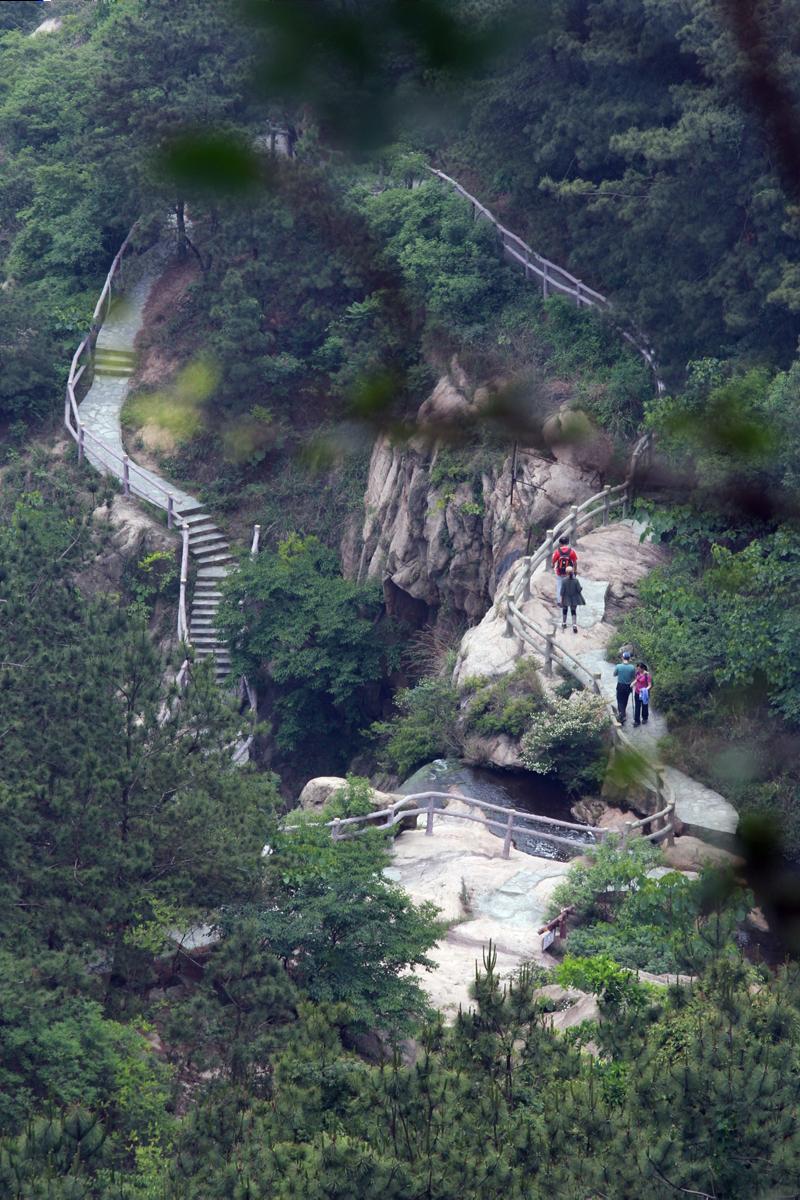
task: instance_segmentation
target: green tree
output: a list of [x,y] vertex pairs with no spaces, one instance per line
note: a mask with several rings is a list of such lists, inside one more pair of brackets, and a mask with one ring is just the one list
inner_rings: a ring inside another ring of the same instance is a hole
[[391,861],[382,833],[375,831],[355,839],[332,842],[330,830],[318,822],[301,821],[298,829],[278,833],[268,860],[266,887],[270,903],[258,909],[256,920],[267,945],[281,959],[295,984],[315,1002],[347,1005],[348,1021],[366,1029],[377,1026],[393,1035],[405,1031],[428,1007],[418,982],[407,973],[410,966],[432,968],[427,952],[443,932],[432,904],[415,905],[400,888],[387,881],[382,873]]
[[126,944],[126,932],[149,916],[150,899],[159,898],[206,911],[234,896],[248,897],[259,884],[261,852],[276,795],[270,777],[257,778],[232,766],[229,749],[241,726],[205,669],[197,668],[186,698],[163,720],[163,664],[139,615],[130,616],[109,600],[83,601],[69,576],[92,551],[91,528],[83,515],[62,515],[38,493],[30,493],[17,503],[0,535],[0,560],[5,596],[0,652],[3,712],[0,796],[4,812],[2,926],[5,934],[22,945],[33,936],[52,948],[90,945],[124,974],[123,962],[137,956]]
[[328,765],[343,763],[369,716],[370,699],[386,668],[386,631],[376,626],[382,608],[378,586],[354,583],[341,577],[337,556],[313,537],[291,536],[274,553],[266,552],[246,563],[230,577],[220,615],[220,624],[231,643],[234,669],[263,682],[271,691],[271,706],[276,722],[276,744],[283,750],[314,747],[316,753],[326,752]]

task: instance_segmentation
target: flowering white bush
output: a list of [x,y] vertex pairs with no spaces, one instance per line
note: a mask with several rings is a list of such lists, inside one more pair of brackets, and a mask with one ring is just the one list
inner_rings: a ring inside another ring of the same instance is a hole
[[547,709],[534,715],[530,728],[521,741],[521,756],[526,769],[539,774],[559,773],[569,785],[568,775],[583,776],[590,763],[597,758],[601,749],[601,736],[608,720],[602,700],[591,692],[578,692],[567,698],[554,697]]

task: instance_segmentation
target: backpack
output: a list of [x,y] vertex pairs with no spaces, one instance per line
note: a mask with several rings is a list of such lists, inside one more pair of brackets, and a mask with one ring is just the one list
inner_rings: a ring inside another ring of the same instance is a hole
[[573,561],[571,557],[571,551],[569,547],[563,548],[559,547],[558,552],[559,556],[556,564],[558,573],[561,575],[566,575],[566,570],[569,565],[573,565]]

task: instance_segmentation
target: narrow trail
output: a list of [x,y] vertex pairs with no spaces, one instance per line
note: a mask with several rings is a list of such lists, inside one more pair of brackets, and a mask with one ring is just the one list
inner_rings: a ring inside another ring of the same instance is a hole
[[[212,657],[219,683],[230,675],[230,653],[217,632],[217,615],[221,597],[220,584],[235,563],[228,541],[199,500],[134,462],[124,452],[120,417],[136,364],[135,340],[143,325],[146,304],[171,255],[162,243],[139,256],[126,289],[120,287],[121,264],[128,238],[113,265],[95,313],[94,332],[75,354],[69,383],[66,425],[93,467],[121,479],[126,491],[173,513],[188,532],[190,552],[198,567],[187,634],[198,658]],[[635,489],[636,475],[652,454],[652,442],[647,436],[636,444],[626,482],[592,497],[561,522],[534,554],[514,564],[505,588],[481,624],[499,620],[504,625],[503,636],[517,639],[540,652],[543,644],[551,667],[553,660],[603,697],[610,709],[615,696],[615,680],[601,643],[563,646],[552,633],[551,614],[540,625],[531,620],[527,608],[536,576],[546,571],[553,535],[569,525],[574,535],[584,527],[622,517],[624,522]],[[672,809],[687,828],[710,840],[728,841],[739,820],[734,809],[722,796],[679,771],[657,762],[657,743],[667,727],[654,710],[650,729],[630,731],[637,736],[636,745],[650,752],[657,799],[671,798]],[[545,297],[552,288],[574,297],[577,305],[610,309],[608,300],[541,256],[497,222],[492,213],[448,176],[433,172],[472,204],[473,212],[496,225],[506,257],[523,270],[526,283],[540,278]],[[92,384],[76,409],[74,391],[81,372],[76,369],[82,353],[95,337]],[[653,370],[656,391],[664,389],[652,351],[643,338],[620,330]],[[634,744],[628,734],[623,737],[617,727],[616,738],[624,747]],[[103,304],[110,301],[112,282],[119,291],[104,313]],[[509,658],[508,651],[499,651],[498,662]],[[77,420],[75,429],[70,416],[70,401]],[[595,621],[603,621],[604,600]]]
[[[78,409],[81,422],[87,434],[85,452],[88,460],[99,472],[125,478],[120,464],[125,461],[121,422],[122,409],[130,390],[130,380],[136,365],[135,340],[143,326],[146,304],[171,255],[161,244],[140,257],[138,277],[112,304],[98,335],[95,349],[93,382]],[[198,499],[131,460],[129,481],[132,493],[161,507],[165,491],[173,496],[176,518],[189,527],[189,550],[197,565],[190,620],[190,640],[198,659],[213,657],[217,681],[223,683],[230,673],[230,654],[216,628],[217,611],[221,600],[220,584],[235,562],[227,539]]]
[[[661,765],[665,780],[676,800],[676,814],[686,831],[713,843],[728,846],[738,824],[738,814],[732,805],[719,793],[672,766]],[[600,604],[578,609],[579,634],[574,638],[571,633],[557,635],[555,644],[567,648],[589,674],[597,680],[600,694],[612,705],[616,704],[616,680],[613,663],[607,660],[605,646],[610,627],[604,620],[608,584],[604,581],[590,581],[602,597]],[[629,704],[626,731],[631,745],[656,761],[659,757],[658,743],[668,732],[668,723],[658,708],[658,682],[656,678],[653,691],[654,701],[647,726],[633,727],[632,697]],[[534,586],[549,590],[552,586],[552,574],[543,562],[531,578]],[[629,528],[638,537],[643,528],[640,524],[629,519],[615,524]],[[602,644],[596,644],[596,638],[581,635],[597,626],[603,627],[596,630]],[[576,548],[580,554],[581,544],[578,540]],[[582,578],[584,589],[588,591],[586,581]],[[597,530],[595,539],[603,535]]]
[[[554,535],[571,525],[573,546],[583,521],[577,521],[579,509],[571,509],[572,516],[549,531],[550,539],[526,560],[517,560],[507,581],[505,595],[501,591],[483,622],[505,618],[504,637],[516,637],[541,653],[542,648],[567,671],[601,695],[611,709],[615,703],[616,685],[612,664],[607,662],[604,643],[590,646],[561,641],[553,631],[552,612],[541,621],[538,612],[532,628],[524,626],[512,611],[527,617],[533,581],[548,571]],[[657,742],[668,731],[664,718],[654,711],[648,729],[631,729],[617,742],[643,750],[655,765],[665,791],[675,800],[675,813],[687,830],[711,842],[729,846],[738,824],[738,814],[732,805],[721,795],[673,767],[659,763]],[[523,285],[540,287],[545,298],[554,291],[574,299],[578,307],[590,307],[615,315],[610,300],[540,254],[500,223],[493,213],[454,179],[438,170],[431,172],[472,206],[473,217],[488,221],[496,228],[505,259],[522,273]],[[625,485],[610,490],[608,498],[600,494],[580,507],[584,510],[604,500],[605,510],[595,512],[607,528],[609,519],[625,518],[634,493],[637,474],[652,455],[652,442],[645,436],[634,449]],[[630,343],[651,369],[656,393],[661,394],[666,389],[653,351],[646,336],[619,326],[620,335]],[[498,646],[494,657],[498,663],[513,662],[513,654]],[[590,610],[578,610],[586,614],[579,618],[579,628],[585,624]],[[600,613],[592,618],[593,622],[603,621],[604,598]],[[522,589],[520,572],[527,577],[527,585]],[[609,512],[618,503],[621,511]],[[470,672],[462,669],[462,678]],[[657,697],[657,679],[653,695]]]

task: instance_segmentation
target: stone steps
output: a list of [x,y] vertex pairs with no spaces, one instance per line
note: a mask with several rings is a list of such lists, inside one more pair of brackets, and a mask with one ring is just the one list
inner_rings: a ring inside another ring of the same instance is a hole
[[134,351],[113,349],[107,347],[97,346],[95,350],[94,363],[95,375],[108,377],[123,378],[129,377],[134,373],[136,362],[136,356]]
[[[222,598],[220,583],[236,563],[228,540],[205,506],[151,473],[141,470],[135,477],[146,499],[148,485],[161,500],[159,488],[172,491],[176,499],[176,520],[179,527],[185,522],[189,530],[189,549],[197,569],[189,619],[189,636],[197,659],[213,658],[216,678],[222,684],[230,674],[231,656],[217,629],[217,613]],[[94,354],[94,382],[80,408],[81,419],[88,432],[113,446],[120,443],[119,411],[138,361],[133,342],[142,326],[145,305],[166,258],[160,254],[154,254],[149,274],[144,276],[129,289],[124,303],[112,305],[97,339]],[[113,473],[118,475],[120,468],[115,458],[107,463]],[[102,469],[107,461],[98,453],[96,464]]]

